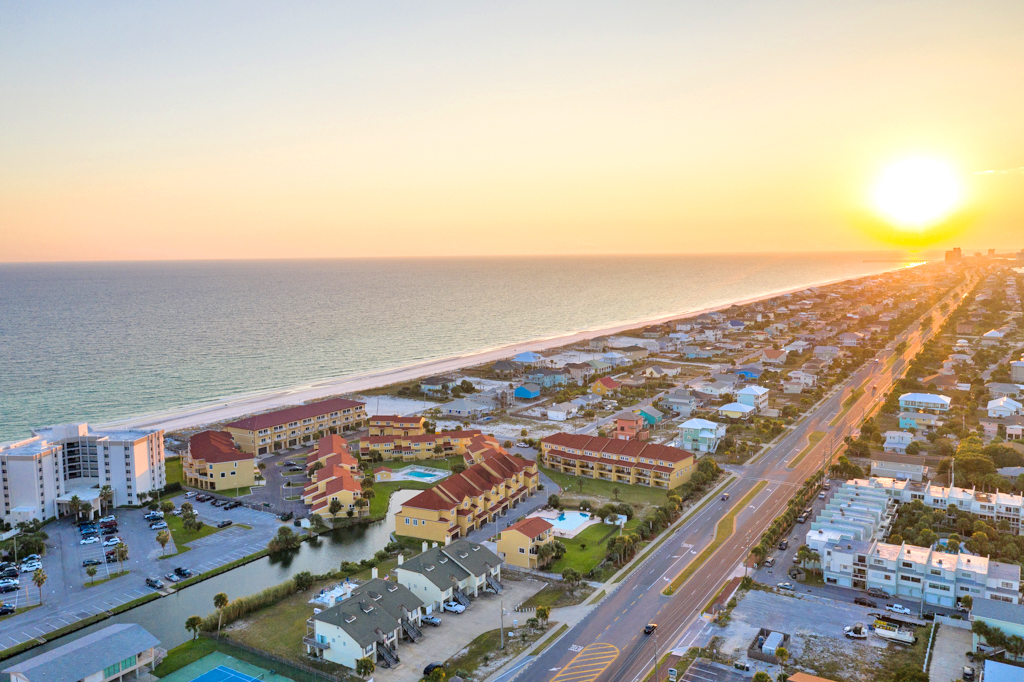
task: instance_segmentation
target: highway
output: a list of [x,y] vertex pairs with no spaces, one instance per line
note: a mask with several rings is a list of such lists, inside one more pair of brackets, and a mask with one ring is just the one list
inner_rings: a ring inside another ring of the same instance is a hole
[[[668,540],[625,579],[587,617],[520,670],[515,679],[558,682],[640,681],[653,667],[657,651],[661,656],[676,646],[686,627],[697,617],[735,567],[747,557],[750,547],[758,543],[762,532],[786,506],[793,493],[817,469],[870,408],[880,401],[908,364],[902,360],[886,366],[894,351],[882,350],[876,362],[869,361],[846,381],[841,389],[819,405],[757,460],[742,467],[738,478],[725,489],[731,494],[728,501],[714,500],[670,536]],[[769,482],[737,515],[734,534],[708,558],[670,598],[662,594],[662,589],[712,542],[718,522],[761,481]],[[904,357],[913,357],[923,345],[918,321],[888,346],[907,341]],[[816,430],[827,433],[793,469],[785,464],[807,446],[809,436]],[[843,411],[843,402],[861,385],[867,390],[834,425],[829,424]],[[658,623],[657,637],[643,635],[642,628],[649,622]],[[945,320],[937,305],[929,312],[936,317],[935,329]],[[971,280],[966,291],[975,285]]]

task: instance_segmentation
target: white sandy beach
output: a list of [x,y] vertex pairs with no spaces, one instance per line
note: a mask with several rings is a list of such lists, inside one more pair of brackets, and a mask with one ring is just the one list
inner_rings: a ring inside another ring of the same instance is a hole
[[[239,418],[246,415],[341,394],[354,394],[394,383],[405,382],[428,376],[447,373],[513,356],[524,351],[543,351],[633,329],[646,324],[658,324],[687,318],[737,305],[743,305],[798,291],[867,277],[841,278],[768,293],[752,298],[730,302],[722,305],[644,319],[633,320],[605,328],[585,330],[522,342],[460,355],[349,377],[323,379],[292,387],[254,392],[216,399],[197,404],[115,420],[99,426],[106,428],[128,428],[178,430]],[[424,408],[423,401],[409,400],[407,414]],[[367,404],[369,414],[375,413],[372,397]],[[398,408],[388,399],[385,407],[383,397],[381,407]]]

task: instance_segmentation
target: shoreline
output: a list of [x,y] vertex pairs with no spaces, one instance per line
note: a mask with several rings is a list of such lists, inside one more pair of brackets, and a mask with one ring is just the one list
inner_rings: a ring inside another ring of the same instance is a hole
[[888,268],[872,274],[818,281],[713,306],[615,323],[611,326],[573,331],[553,336],[537,338],[475,351],[352,376],[323,378],[287,387],[266,389],[215,398],[199,403],[141,414],[98,424],[96,428],[119,429],[160,429],[171,432],[239,418],[252,414],[343,394],[353,394],[437,374],[448,373],[510,357],[520,352],[529,351],[539,352],[570,345],[598,337],[617,334],[642,326],[686,319],[740,305],[745,305],[805,290],[812,287],[822,287],[856,280],[923,264],[923,262]]

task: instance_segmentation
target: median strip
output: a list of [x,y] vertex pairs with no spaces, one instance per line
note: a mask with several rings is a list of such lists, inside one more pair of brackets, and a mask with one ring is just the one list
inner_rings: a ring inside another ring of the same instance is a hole
[[829,424],[831,426],[836,426],[847,414],[861,397],[864,395],[865,391],[862,384],[853,390],[849,397],[843,402],[843,408]]
[[825,432],[821,431],[815,431],[810,434],[808,441],[808,445],[792,460],[785,466],[788,468],[795,468],[813,448],[825,436]]
[[683,569],[662,593],[670,597],[685,581],[689,579],[692,575],[734,532],[736,515],[749,504],[749,503],[769,482],[760,480],[755,486],[738,504],[733,507],[719,523],[716,529],[716,536],[709,546]]

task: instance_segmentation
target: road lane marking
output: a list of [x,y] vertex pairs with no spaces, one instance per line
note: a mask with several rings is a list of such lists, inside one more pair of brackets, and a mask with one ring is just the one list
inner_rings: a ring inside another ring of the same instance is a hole
[[551,682],[593,682],[612,664],[619,654],[619,649],[613,645],[602,643],[595,643],[586,646],[563,668],[552,678]]

